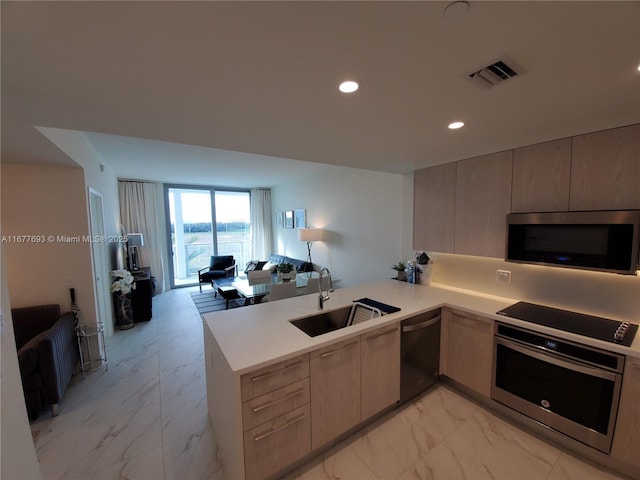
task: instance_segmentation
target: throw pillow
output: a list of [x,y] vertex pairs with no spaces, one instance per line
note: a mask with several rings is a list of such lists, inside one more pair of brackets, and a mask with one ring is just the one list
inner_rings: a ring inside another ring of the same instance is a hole
[[256,270],[258,269],[257,267],[259,262],[254,260],[250,260],[247,264],[245,269],[244,272],[247,273],[250,271]]

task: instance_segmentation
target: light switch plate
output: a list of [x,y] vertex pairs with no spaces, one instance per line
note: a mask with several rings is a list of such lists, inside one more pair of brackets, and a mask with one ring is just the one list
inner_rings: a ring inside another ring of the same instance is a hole
[[511,280],[511,271],[503,270],[497,270],[496,277],[496,281],[499,283],[510,284]]

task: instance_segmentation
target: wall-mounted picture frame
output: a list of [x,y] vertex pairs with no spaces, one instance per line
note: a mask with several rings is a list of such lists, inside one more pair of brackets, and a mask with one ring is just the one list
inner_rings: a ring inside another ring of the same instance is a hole
[[294,225],[294,212],[295,211],[291,210],[285,212],[285,228],[292,229],[293,229]]
[[277,211],[275,215],[276,219],[276,227],[279,228],[283,228],[284,226],[284,213],[283,211],[279,211],[278,213]]
[[299,209],[294,211],[294,228],[299,229],[307,228],[306,227],[306,210],[304,209]]

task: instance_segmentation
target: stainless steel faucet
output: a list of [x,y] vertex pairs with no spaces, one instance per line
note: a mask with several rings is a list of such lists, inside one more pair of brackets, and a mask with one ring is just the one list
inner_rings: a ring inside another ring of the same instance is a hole
[[[319,287],[318,308],[321,311],[324,307],[324,303],[330,299],[329,293],[334,292],[331,274],[327,267],[322,267],[319,273],[319,284],[318,282]],[[323,292],[323,273],[326,272],[328,280],[328,289],[326,295]]]

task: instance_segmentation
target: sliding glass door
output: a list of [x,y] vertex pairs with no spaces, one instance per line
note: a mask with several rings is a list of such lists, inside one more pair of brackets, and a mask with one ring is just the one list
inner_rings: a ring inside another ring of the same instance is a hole
[[199,187],[175,185],[165,185],[168,236],[171,259],[172,287],[194,285],[198,283],[198,270],[209,265],[210,255],[233,255],[238,266],[243,266],[250,260],[251,250],[250,198],[249,191],[217,189],[213,187]]

